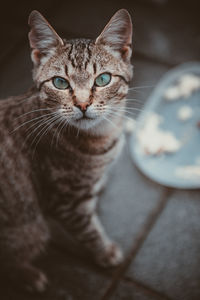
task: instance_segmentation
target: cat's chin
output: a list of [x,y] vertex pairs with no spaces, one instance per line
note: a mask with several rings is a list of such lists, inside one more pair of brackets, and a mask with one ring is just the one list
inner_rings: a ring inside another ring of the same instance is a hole
[[101,121],[101,119],[99,118],[89,118],[85,117],[85,118],[78,119],[76,120],[72,120],[70,121],[71,125],[77,128],[78,129],[86,131],[90,130],[96,127],[96,125],[98,125]]

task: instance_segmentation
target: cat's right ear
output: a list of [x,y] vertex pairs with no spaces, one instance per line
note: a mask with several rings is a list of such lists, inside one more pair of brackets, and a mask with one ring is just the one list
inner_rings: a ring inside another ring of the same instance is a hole
[[48,54],[52,53],[52,50],[56,48],[59,44],[63,46],[63,42],[62,40],[51,26],[47,21],[38,11],[34,10],[35,11],[32,11],[29,17],[28,24],[30,25],[31,29],[29,33],[29,38],[30,46],[32,49],[32,55],[31,53],[32,60],[35,65],[38,65],[43,57],[48,55]]
[[132,51],[131,49],[132,39],[132,23],[131,18],[127,10],[125,9],[119,9],[110,20],[96,40],[95,43],[98,44],[102,44],[107,45],[110,47],[114,50],[119,52],[124,59],[130,59]]

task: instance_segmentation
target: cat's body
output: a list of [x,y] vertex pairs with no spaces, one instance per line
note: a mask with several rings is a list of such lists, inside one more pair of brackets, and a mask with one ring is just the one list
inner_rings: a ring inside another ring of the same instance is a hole
[[[34,65],[33,77],[36,85],[25,95],[9,98],[0,102],[0,219],[0,264],[5,272],[16,282],[22,282],[31,290],[43,291],[47,281],[45,275],[33,266],[32,262],[45,248],[50,236],[48,225],[45,217],[49,215],[59,221],[62,226],[72,234],[75,239],[91,252],[98,263],[105,266],[113,266],[121,262],[122,255],[119,249],[106,235],[95,213],[95,209],[98,195],[105,182],[106,173],[115,157],[119,154],[123,143],[123,119],[125,103],[124,99],[128,90],[128,84],[132,75],[132,68],[130,62],[130,53],[131,25],[129,15],[125,10],[121,10],[110,20],[110,32],[106,35],[109,25],[96,41],[80,39],[69,41],[62,41],[39,13],[33,12],[30,18],[31,32],[29,37],[31,46]],[[121,30],[124,37],[119,40],[113,38],[115,49],[110,46],[108,37]],[[121,108],[113,110],[112,106]]]

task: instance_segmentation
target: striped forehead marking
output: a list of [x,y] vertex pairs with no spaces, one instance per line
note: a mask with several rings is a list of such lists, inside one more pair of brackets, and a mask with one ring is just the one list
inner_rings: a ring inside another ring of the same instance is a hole
[[81,40],[72,40],[70,49],[69,50],[68,55],[68,59],[71,63],[74,68],[82,69],[86,69],[89,62],[90,62],[92,55],[91,47],[92,43],[92,41],[90,40],[83,39]]

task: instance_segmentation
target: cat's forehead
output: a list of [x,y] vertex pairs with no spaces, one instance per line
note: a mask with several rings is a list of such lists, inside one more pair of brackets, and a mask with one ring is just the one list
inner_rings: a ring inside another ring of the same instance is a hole
[[90,60],[92,55],[92,51],[94,47],[94,43],[90,40],[84,39],[76,39],[67,42],[65,47],[66,51],[66,63],[71,63],[72,67],[76,69],[86,69],[87,65]]
[[45,80],[47,76],[48,77],[58,76],[67,77],[71,79],[76,83],[83,84],[87,81],[93,80],[94,77],[103,72],[113,72],[120,69],[122,70],[124,66],[121,66],[121,62],[112,52],[109,48],[104,45],[96,45],[94,41],[89,39],[75,39],[73,40],[64,40],[64,46],[58,48],[54,54],[45,65],[40,74],[41,80]]
[[[105,47],[97,46],[93,40],[87,39],[73,39],[75,40],[66,41],[66,53],[68,62],[70,62],[75,69],[83,70],[87,69],[88,64],[93,63],[95,63],[99,65],[97,66],[102,66],[109,63],[109,62],[112,63],[112,54],[107,51],[106,51]],[[95,65],[94,68],[95,70]]]

